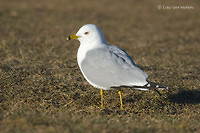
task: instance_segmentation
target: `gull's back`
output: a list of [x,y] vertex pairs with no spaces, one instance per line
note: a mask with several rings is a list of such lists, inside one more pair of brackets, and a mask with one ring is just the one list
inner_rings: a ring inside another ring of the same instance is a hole
[[146,84],[147,84],[147,74],[137,67],[131,58],[126,52],[119,48],[115,46],[109,45],[105,45],[102,47],[96,48],[88,51],[85,58],[81,63],[80,66],[81,64],[82,71],[86,79],[91,83],[101,88],[102,89],[110,89],[110,87],[115,86],[130,86],[137,85],[142,86]]

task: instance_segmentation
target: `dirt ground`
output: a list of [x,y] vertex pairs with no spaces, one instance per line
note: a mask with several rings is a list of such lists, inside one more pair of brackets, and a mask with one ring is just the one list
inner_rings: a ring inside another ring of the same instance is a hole
[[[5,133],[15,132],[18,133],[41,133],[70,132],[105,133],[109,132],[162,133],[166,132],[175,133],[191,132],[200,133],[200,25],[200,4],[199,0],[153,0],[149,1],[141,0],[103,0],[99,1],[95,0],[41,0],[43,1],[36,0],[32,1],[24,0],[1,0],[0,3],[0,132]],[[119,110],[120,104],[118,94],[116,90],[108,91],[104,91],[104,96],[105,108],[99,108],[100,104],[100,90],[87,84],[80,71],[77,64],[76,55],[79,45],[79,41],[66,41],[65,39],[68,35],[76,33],[81,26],[88,23],[92,23],[98,25],[104,34],[106,39],[109,44],[116,45],[125,50],[134,60],[137,65],[149,75],[149,80],[170,86],[170,90],[160,91],[162,94],[161,98],[155,91],[141,91],[128,89],[122,89],[122,95],[124,106],[124,110]]]

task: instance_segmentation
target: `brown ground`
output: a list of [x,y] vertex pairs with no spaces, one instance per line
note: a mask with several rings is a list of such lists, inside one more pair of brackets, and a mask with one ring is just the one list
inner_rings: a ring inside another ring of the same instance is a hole
[[[0,3],[0,116],[0,132],[4,133],[13,132],[24,132],[28,133],[33,132],[41,133],[50,132],[117,132],[134,132],[138,133],[169,132],[200,132],[200,124],[199,120],[200,112],[200,44],[200,4],[199,0],[154,0],[150,1],[138,0],[126,0],[122,1],[118,0],[113,1],[103,0],[99,1],[93,0],[82,1],[78,0],[45,0],[41,1],[37,0],[33,1],[21,0],[1,0]],[[100,99],[99,90],[87,85],[77,65],[76,55],[79,45],[78,41],[64,41],[67,35],[76,33],[81,26],[88,23],[93,23],[99,26],[102,30],[108,43],[119,46],[128,52],[133,58],[137,65],[149,74],[149,80],[167,85],[173,88],[168,91],[160,91],[164,95],[161,97],[153,91],[146,92],[128,89],[123,90],[124,111],[119,110],[119,99],[117,91],[104,91],[105,103],[106,108],[102,109],[98,108],[100,104]],[[189,5],[194,7],[194,9],[157,9],[158,5],[162,5],[169,6],[178,5],[182,6]]]

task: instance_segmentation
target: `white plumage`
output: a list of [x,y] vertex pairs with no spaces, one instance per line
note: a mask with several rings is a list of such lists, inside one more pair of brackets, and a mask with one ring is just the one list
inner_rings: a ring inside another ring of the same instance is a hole
[[147,84],[147,74],[137,67],[131,58],[125,51],[118,47],[111,45],[107,44],[101,31],[96,25],[91,24],[87,24],[80,28],[78,32],[77,31],[76,36],[80,37],[78,39],[80,42],[80,46],[78,50],[77,58],[79,67],[80,67],[81,71],[88,82],[95,87],[101,89],[107,90],[114,86],[116,87],[119,86],[143,86]]
[[[101,109],[103,106],[103,90],[108,90],[123,87],[129,87],[134,89],[145,90],[149,90],[153,89],[160,95],[161,95],[157,90],[158,88],[163,89],[168,89],[168,87],[163,86],[147,81],[148,75],[139,68],[136,65],[130,56],[123,50],[119,47],[107,44],[101,31],[96,25],[92,24],[88,24],[83,26],[82,26],[76,34],[77,35],[72,35],[67,38],[67,40],[76,39],[80,40],[80,46],[78,50],[77,56],[78,64],[80,68],[82,73],[87,81],[93,86],[102,90],[100,91],[101,97]],[[119,90],[118,93],[120,97],[120,104],[121,104],[120,108],[123,109],[121,90]]]

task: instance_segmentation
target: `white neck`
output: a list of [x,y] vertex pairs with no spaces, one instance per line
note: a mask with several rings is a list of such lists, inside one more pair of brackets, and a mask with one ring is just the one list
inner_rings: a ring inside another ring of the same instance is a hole
[[86,55],[87,52],[92,49],[104,46],[105,44],[104,43],[100,44],[99,43],[97,44],[95,43],[87,45],[89,44],[83,44],[81,43],[78,50],[77,57],[78,65],[80,66],[82,61],[85,59]]

